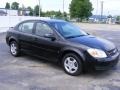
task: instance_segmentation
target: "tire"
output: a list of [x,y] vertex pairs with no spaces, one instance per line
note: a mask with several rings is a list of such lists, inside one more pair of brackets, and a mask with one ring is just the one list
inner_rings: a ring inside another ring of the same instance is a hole
[[12,55],[16,57],[20,55],[20,50],[18,45],[16,41],[12,41],[11,43],[10,41],[10,51]]
[[81,74],[83,70],[83,68],[81,60],[77,55],[73,53],[68,53],[70,54],[67,54],[63,57],[62,64],[63,67],[65,72],[70,75],[75,76],[77,76]]

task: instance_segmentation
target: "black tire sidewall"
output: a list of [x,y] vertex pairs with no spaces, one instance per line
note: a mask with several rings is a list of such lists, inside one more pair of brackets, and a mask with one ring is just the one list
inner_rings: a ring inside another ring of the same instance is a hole
[[[70,54],[66,54],[63,58],[62,61],[62,65],[65,72],[70,75],[75,76],[77,76],[81,74],[83,70],[82,61],[81,63],[81,58],[77,57],[79,56],[73,53],[68,53]],[[78,70],[74,73],[70,73],[66,71],[64,64],[64,62],[67,57],[71,57],[75,58],[78,64]]]

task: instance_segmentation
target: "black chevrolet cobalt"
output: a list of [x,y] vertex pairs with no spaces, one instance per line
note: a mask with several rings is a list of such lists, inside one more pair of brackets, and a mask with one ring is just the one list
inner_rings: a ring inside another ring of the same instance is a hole
[[13,56],[19,56],[22,52],[36,56],[42,58],[40,59],[48,60],[61,63],[64,69],[67,74],[75,76],[81,74],[84,69],[87,68],[92,68],[98,70],[104,70],[109,69],[115,66],[118,62],[119,58],[119,54],[118,50],[115,45],[111,42],[107,40],[97,37],[96,37],[85,32],[76,26],[75,26],[68,22],[61,20],[47,19],[44,20],[30,20],[24,21],[18,24],[13,28],[7,31],[6,41],[7,43],[10,47],[10,51]]

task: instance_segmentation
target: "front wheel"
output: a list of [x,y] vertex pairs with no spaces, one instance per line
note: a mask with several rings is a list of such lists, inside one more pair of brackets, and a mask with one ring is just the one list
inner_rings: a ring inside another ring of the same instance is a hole
[[13,42],[10,42],[10,51],[12,55],[16,57],[19,56],[20,52],[18,45],[15,41],[11,41]]
[[62,64],[64,69],[67,74],[74,76],[80,75],[82,72],[82,63],[80,58],[75,54],[71,53],[72,54],[67,54],[63,57]]

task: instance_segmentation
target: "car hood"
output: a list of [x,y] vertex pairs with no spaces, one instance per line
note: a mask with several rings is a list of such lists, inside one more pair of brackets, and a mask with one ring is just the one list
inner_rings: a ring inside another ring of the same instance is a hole
[[88,36],[84,36],[73,38],[72,38],[67,39],[71,42],[79,43],[80,44],[93,48],[101,49],[107,51],[111,50],[115,48],[115,45],[111,42],[107,40],[100,38],[90,35],[86,35]]

